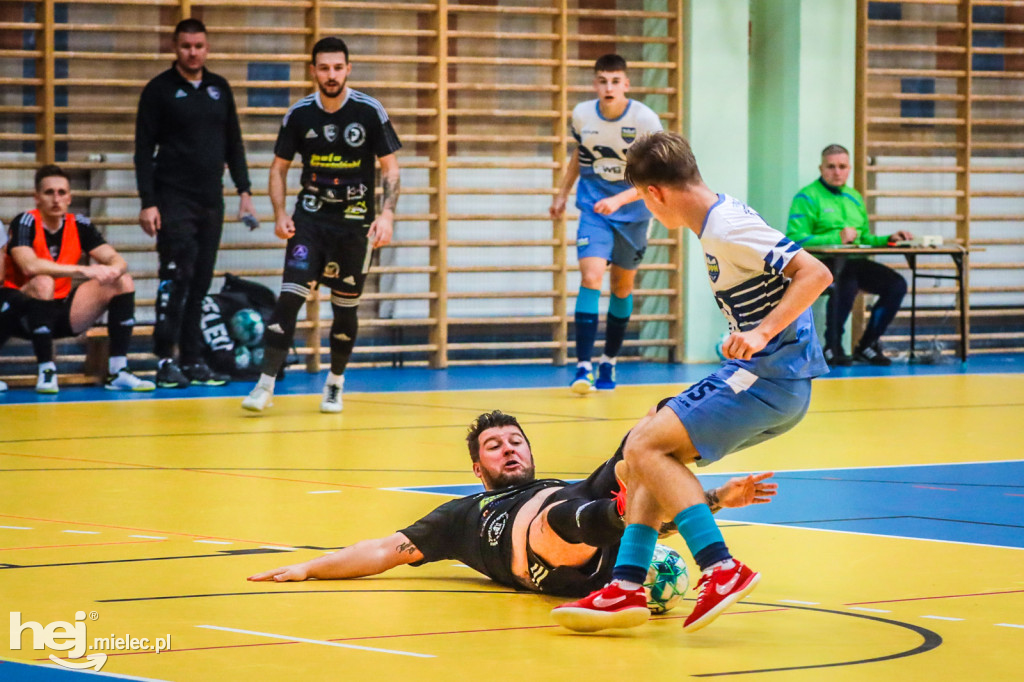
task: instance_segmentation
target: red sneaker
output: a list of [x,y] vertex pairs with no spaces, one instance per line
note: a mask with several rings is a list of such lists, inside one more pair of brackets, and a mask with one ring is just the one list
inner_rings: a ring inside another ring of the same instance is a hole
[[754,590],[761,576],[734,558],[734,566],[728,569],[719,567],[708,573],[702,574],[697,587],[700,591],[696,605],[683,626],[684,632],[694,632],[707,626],[725,610]]
[[609,628],[626,628],[639,626],[648,620],[650,615],[647,605],[646,593],[642,587],[629,591],[621,589],[615,580],[600,590],[594,592],[585,598],[558,606],[551,611],[552,617],[559,625],[578,632],[592,632]]

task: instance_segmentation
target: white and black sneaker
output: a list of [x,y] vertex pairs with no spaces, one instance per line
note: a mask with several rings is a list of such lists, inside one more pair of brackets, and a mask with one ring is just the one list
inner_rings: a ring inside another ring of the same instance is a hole
[[320,407],[320,411],[324,413],[340,413],[343,409],[343,404],[342,395],[344,383],[343,377],[340,383],[325,383],[322,401]]
[[862,347],[857,349],[853,356],[855,360],[868,363],[877,366],[889,366],[892,364],[890,359],[883,353],[879,343],[877,341],[869,346]]
[[104,384],[105,389],[109,390],[142,392],[155,391],[156,385],[154,382],[140,378],[130,372],[126,369],[122,369],[116,373],[107,375]]
[[56,369],[47,368],[39,372],[35,392],[42,394],[57,394],[59,389]]

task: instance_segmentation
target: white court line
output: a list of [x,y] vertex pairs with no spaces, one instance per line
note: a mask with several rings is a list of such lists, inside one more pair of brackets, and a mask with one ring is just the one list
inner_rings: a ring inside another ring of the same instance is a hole
[[286,551],[296,551],[296,548],[292,547],[280,546],[264,545],[259,548],[263,549]]
[[198,625],[194,627],[215,630],[224,631],[295,642],[314,644],[368,651],[424,658],[434,658],[434,655],[416,653],[368,647],[342,643],[296,637],[271,633],[253,631],[210,625]]
[[932,615],[922,615],[921,618],[932,619],[936,620],[949,621],[963,621],[963,618],[947,617]]
[[996,626],[1005,627],[1024,629],[1024,625],[1019,624],[1003,623],[997,623]]
[[194,540],[195,543],[211,544],[220,545],[230,545],[234,543],[226,541],[206,540]]
[[851,606],[850,609],[860,611],[874,613],[891,613],[891,610],[875,609],[871,608]]
[[59,532],[71,534],[102,534],[98,531],[94,531],[74,530],[63,530]]
[[164,536],[160,536],[138,535],[131,535],[128,537],[147,539],[161,540],[168,539]]
[[759,526],[831,533],[855,535],[878,538],[887,538],[971,546],[1022,551],[1024,547],[1019,547],[949,540],[942,540],[892,534],[871,533],[824,528],[819,528],[789,523],[770,523],[741,520],[722,519],[722,521],[750,526]]
[[785,599],[779,599],[778,602],[783,603],[787,603],[805,605],[816,605],[820,604],[819,602],[805,601]]
[[307,494],[330,494],[339,493],[342,491],[338,490],[322,490],[320,491],[307,491]]
[[33,528],[29,527],[13,526],[0,525],[0,529],[6,529],[25,530],[29,530]]

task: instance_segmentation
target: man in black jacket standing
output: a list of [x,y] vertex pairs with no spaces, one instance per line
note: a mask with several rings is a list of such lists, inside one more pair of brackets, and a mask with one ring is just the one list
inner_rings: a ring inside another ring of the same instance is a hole
[[[193,18],[182,20],[175,28],[173,40],[176,62],[149,82],[141,94],[137,115],[134,159],[138,189],[142,205],[139,220],[144,232],[156,237],[160,280],[156,303],[155,352],[159,359],[157,386],[165,388],[184,388],[190,385],[218,386],[228,382],[228,377],[213,373],[203,360],[200,327],[202,301],[211,284],[224,218],[223,171],[226,164],[240,197],[238,216],[252,228],[256,225],[243,143],[234,100],[228,81],[204,68],[209,48],[204,24]],[[181,367],[173,360],[174,345],[179,345]]]

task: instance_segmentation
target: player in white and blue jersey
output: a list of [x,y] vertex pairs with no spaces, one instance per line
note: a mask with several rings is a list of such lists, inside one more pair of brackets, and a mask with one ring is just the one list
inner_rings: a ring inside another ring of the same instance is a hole
[[[596,389],[609,390],[615,387],[615,362],[622,345],[633,307],[632,293],[637,269],[646,249],[651,214],[643,204],[635,188],[624,180],[626,151],[639,136],[663,129],[658,115],[645,105],[626,96],[629,86],[625,59],[611,53],[596,60],[594,85],[598,98],[579,103],[572,112],[571,131],[577,145],[570,159],[558,193],[549,210],[553,219],[564,214],[568,194],[579,177],[575,203],[580,212],[577,233],[577,254],[581,275],[581,283],[575,307],[577,368],[571,387],[574,392],[584,395]],[[610,264],[611,296],[607,317],[605,347],[599,364],[596,383],[591,362],[598,326],[598,306],[604,275]]]
[[703,182],[688,142],[679,134],[662,132],[639,139],[628,152],[626,174],[656,218],[669,228],[686,227],[700,238],[714,295],[732,332],[721,348],[725,359],[720,369],[668,401],[666,405],[641,421],[629,435],[623,452],[630,472],[627,522],[611,583],[583,599],[554,609],[555,621],[576,630],[589,631],[610,627],[633,627],[647,620],[643,585],[663,517],[672,518],[702,571],[698,601],[683,627],[688,632],[703,628],[755,587],[761,576],[732,557],[687,464],[707,465],[730,453],[784,433],[800,422],[809,405],[812,379],[828,372],[809,308],[833,278],[823,264],[770,226],[756,212],[735,198],[712,192]]

